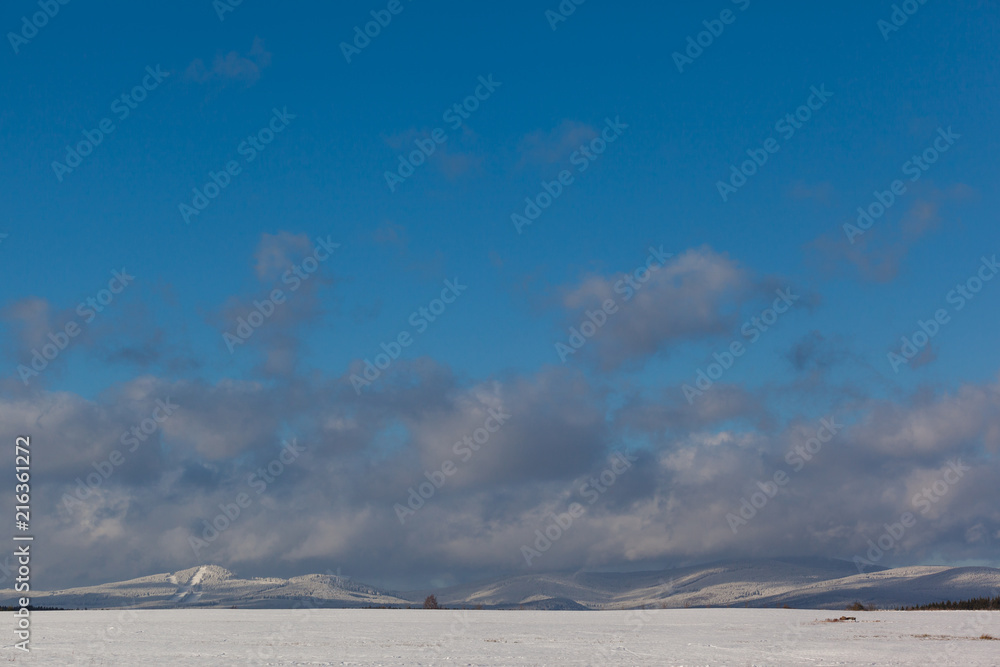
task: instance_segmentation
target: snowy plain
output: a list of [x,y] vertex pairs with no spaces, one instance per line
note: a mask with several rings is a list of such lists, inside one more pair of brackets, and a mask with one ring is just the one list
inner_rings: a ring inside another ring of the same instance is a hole
[[[994,666],[1000,664],[1000,641],[979,638],[984,635],[1000,636],[1000,612],[835,612],[827,610],[741,609],[714,608],[616,611],[517,611],[338,609],[257,609],[95,610],[33,613],[32,651],[29,655],[5,644],[0,662],[30,665],[470,665],[634,665],[683,666],[917,665]],[[856,617],[856,621],[826,622],[844,615]]]

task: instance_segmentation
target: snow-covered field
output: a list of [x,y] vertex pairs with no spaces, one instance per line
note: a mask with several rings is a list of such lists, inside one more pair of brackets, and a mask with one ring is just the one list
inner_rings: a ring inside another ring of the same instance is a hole
[[[970,665],[993,666],[1000,664],[1000,641],[979,638],[985,634],[1000,638],[1000,612],[844,612],[770,609],[706,609],[572,612],[562,611],[278,610],[184,609],[41,612],[32,613],[32,653],[28,655],[5,644],[0,662],[47,665],[731,665]],[[824,622],[845,615],[858,617],[856,622]]]

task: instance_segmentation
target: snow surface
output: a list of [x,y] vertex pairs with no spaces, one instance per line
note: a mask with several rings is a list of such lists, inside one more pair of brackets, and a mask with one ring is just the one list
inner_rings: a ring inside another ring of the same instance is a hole
[[1000,641],[978,639],[984,633],[1000,638],[1000,612],[846,612],[858,621],[825,622],[845,612],[771,609],[707,609],[582,612],[567,611],[281,610],[180,609],[34,612],[31,655],[5,645],[0,654],[0,662],[30,665],[476,665],[734,665],[897,665],[994,666],[1000,663]]

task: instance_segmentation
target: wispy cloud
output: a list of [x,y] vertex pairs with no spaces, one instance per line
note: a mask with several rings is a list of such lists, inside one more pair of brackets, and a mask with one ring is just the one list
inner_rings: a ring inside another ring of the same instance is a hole
[[946,219],[945,207],[949,204],[965,201],[974,195],[974,190],[967,185],[957,184],[945,190],[927,189],[921,198],[914,200],[894,225],[888,221],[889,213],[878,220],[863,234],[855,235],[849,240],[840,227],[821,236],[806,245],[806,249],[826,270],[831,271],[845,264],[853,267],[861,279],[881,283],[890,282],[896,278],[912,248],[925,237],[936,231]]
[[188,67],[184,76],[189,80],[201,83],[205,83],[213,81],[238,81],[250,86],[256,83],[260,78],[263,70],[271,64],[272,54],[266,50],[262,39],[255,37],[251,49],[245,55],[234,50],[224,54],[217,54],[214,59],[209,69],[201,58],[195,59]]
[[518,143],[518,152],[520,156],[519,166],[530,164],[546,165],[565,161],[573,151],[581,145],[597,136],[597,131],[593,126],[577,121],[566,119],[550,130],[538,130],[524,136]]

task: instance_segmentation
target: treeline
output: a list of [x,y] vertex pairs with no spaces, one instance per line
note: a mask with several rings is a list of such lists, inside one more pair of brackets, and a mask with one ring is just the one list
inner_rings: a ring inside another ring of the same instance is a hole
[[898,609],[905,611],[934,610],[979,610],[1000,611],[1000,596],[991,598],[987,597],[974,598],[967,600],[938,602],[925,605],[902,607]]
[[[64,608],[39,606],[30,605],[26,608],[30,611],[64,611]],[[0,605],[0,612],[10,612],[17,611],[21,608],[19,607]]]

